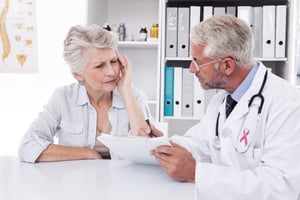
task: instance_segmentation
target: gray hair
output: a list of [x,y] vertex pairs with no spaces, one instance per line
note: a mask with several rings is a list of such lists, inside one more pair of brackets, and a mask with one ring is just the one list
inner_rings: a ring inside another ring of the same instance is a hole
[[205,45],[204,56],[215,59],[220,58],[231,57],[238,61],[241,67],[245,66],[249,66],[254,64],[253,55],[253,47],[254,41],[252,31],[247,23],[242,20],[230,15],[217,15],[219,16],[214,16],[200,23],[194,27],[191,32],[191,41],[195,44],[201,45]]
[[94,24],[89,26],[84,27],[80,25],[76,25],[70,28],[68,33],[64,42],[64,49],[63,56],[66,62],[70,67],[72,73],[75,72],[81,74],[83,71],[87,61],[84,58],[83,54],[85,50],[90,47],[101,48],[108,48],[117,49],[117,39],[108,31],[104,29],[98,25]]

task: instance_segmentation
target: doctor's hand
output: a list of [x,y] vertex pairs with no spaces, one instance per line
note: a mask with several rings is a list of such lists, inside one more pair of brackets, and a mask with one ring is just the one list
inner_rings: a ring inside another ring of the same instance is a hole
[[190,182],[194,183],[195,181],[195,174],[196,162],[192,155],[188,150],[181,146],[171,141],[170,140],[171,146],[163,145],[158,147],[150,152],[151,154],[155,156],[158,162],[161,167],[169,176],[178,181],[185,182]]

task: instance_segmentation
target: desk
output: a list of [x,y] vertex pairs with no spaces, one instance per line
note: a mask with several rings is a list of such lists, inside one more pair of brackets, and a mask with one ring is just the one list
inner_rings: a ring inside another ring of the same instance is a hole
[[95,200],[126,200],[128,199],[133,200],[137,199],[142,200],[196,200],[195,184],[176,182],[169,177],[157,166],[134,164],[120,160],[88,160],[55,162],[50,162],[33,164],[20,162],[17,158],[7,157],[0,157],[0,200]]

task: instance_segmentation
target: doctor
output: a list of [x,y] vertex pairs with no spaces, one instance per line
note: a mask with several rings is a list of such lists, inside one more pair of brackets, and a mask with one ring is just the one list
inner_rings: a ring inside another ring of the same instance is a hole
[[225,15],[223,16],[215,16],[202,22],[193,28],[191,35],[191,52],[192,62],[190,66],[190,72],[195,74],[204,89],[222,89],[213,97],[201,122],[188,130],[184,136],[175,136],[171,138],[171,146],[160,146],[151,152],[157,159],[161,167],[169,176],[178,181],[196,183],[199,199],[214,199],[300,200],[300,161],[299,157],[300,151],[300,92],[286,81],[275,75],[260,62],[255,62],[252,57],[253,43],[253,36],[249,26],[243,21],[233,16]]

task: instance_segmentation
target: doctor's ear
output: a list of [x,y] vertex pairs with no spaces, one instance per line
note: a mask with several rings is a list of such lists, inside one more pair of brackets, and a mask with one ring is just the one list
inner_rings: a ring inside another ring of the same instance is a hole
[[224,71],[224,72],[226,75],[230,75],[234,70],[235,68],[235,64],[234,60],[229,58],[225,58],[223,61],[223,63],[222,67]]
[[229,65],[228,61],[225,61],[225,65],[226,69],[229,69],[230,65]]

